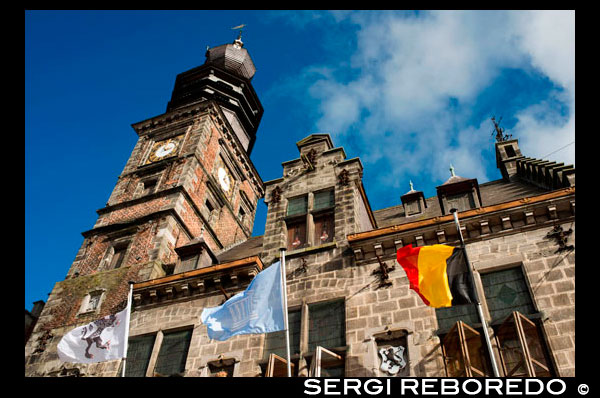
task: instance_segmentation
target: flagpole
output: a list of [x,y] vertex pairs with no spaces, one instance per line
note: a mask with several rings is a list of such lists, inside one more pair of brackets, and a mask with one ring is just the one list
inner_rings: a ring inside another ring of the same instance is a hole
[[483,330],[491,361],[493,372],[495,377],[500,377],[493,349],[491,343],[487,327],[487,324],[484,316],[482,307],[477,290],[474,284],[474,277],[471,264],[469,260],[460,225],[458,217],[458,209],[452,209],[449,211],[453,214],[460,241],[463,248],[465,259],[469,273],[471,278],[474,297],[476,300],[476,305]]
[[285,254],[286,248],[281,248],[281,262],[280,266],[281,272],[283,304],[284,321],[285,331],[286,344],[287,366],[287,376],[291,378],[291,365],[290,352],[289,329],[288,322],[287,299],[287,292],[286,275],[285,258]]
[[129,289],[127,303],[127,308],[125,328],[124,354],[123,361],[122,372],[121,377],[125,377],[126,363],[127,354],[128,346],[129,331],[130,319],[131,308],[132,298],[133,286],[134,282],[129,281]]

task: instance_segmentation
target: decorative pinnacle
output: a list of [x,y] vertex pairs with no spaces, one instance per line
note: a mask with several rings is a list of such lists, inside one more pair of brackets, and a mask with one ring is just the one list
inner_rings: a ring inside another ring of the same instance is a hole
[[410,191],[413,191],[414,190],[413,183],[410,179],[409,181],[410,189]]
[[449,169],[451,173],[451,177],[455,177],[456,175],[455,176],[455,171],[453,166],[454,165],[450,164],[450,168]]

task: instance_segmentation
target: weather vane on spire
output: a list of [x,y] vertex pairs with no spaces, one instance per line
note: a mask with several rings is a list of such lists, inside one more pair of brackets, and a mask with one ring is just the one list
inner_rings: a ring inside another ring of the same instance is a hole
[[494,125],[494,130],[492,133],[492,135],[496,134],[495,135],[497,142],[501,142],[506,141],[512,137],[512,135],[505,135],[504,133],[505,129],[500,127],[499,125],[502,119],[502,117],[501,116],[497,123],[494,115],[491,119]]
[[241,41],[242,31],[242,30],[246,25],[247,24],[242,24],[232,28],[230,29],[235,30],[239,29],[239,32],[237,40]]

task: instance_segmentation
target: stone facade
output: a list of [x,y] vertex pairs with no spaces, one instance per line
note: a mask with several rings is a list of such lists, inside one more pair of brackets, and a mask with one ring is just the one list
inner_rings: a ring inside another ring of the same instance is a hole
[[[502,179],[484,184],[454,175],[438,189],[440,197],[426,198],[413,187],[398,206],[372,211],[362,181],[363,166],[358,158],[347,159],[343,148],[335,147],[328,134],[313,134],[296,143],[300,157],[282,163],[282,178],[263,183],[248,156],[249,141],[240,142],[241,126],[215,99],[203,99],[188,104],[183,96],[171,104],[168,113],[132,125],[140,137],[105,207],[98,210],[99,218],[92,229],[83,233],[84,241],[64,281],[57,282],[25,348],[26,376],[118,376],[121,361],[84,365],[59,363],[55,347],[69,330],[124,308],[129,281],[135,282],[129,341],[150,337],[138,375],[157,376],[165,342],[173,332],[188,332],[178,375],[191,377],[224,375],[248,377],[268,375],[276,345],[273,335],[240,335],[223,342],[210,340],[199,316],[204,308],[217,306],[236,293],[243,291],[257,273],[281,258],[282,249],[286,249],[287,294],[294,345],[291,356],[296,376],[314,376],[317,347],[335,360],[321,370],[349,377],[377,377],[389,375],[381,367],[381,350],[401,345],[406,366],[396,375],[440,377],[452,375],[444,339],[453,332],[442,323],[460,319],[425,305],[409,285],[406,273],[396,261],[396,250],[406,245],[461,244],[450,208],[458,205],[458,217],[501,375],[506,375],[510,365],[500,344],[502,319],[498,319],[492,288],[504,288],[498,296],[507,304],[501,311],[520,310],[531,321],[551,375],[574,376],[575,240],[575,193],[573,168],[524,158],[515,140],[496,143],[497,163]],[[181,137],[176,155],[153,162],[147,161],[158,142]],[[264,236],[251,237],[257,202],[263,195],[268,208]],[[224,163],[233,179],[233,191],[225,189],[216,170]],[[481,323],[466,315],[461,320],[478,334],[483,330]],[[497,272],[508,270],[522,276],[516,285]],[[91,294],[102,294],[97,308],[86,308]],[[210,73],[206,67],[199,73],[186,73],[188,79]],[[254,93],[248,79],[240,92]],[[245,129],[258,121],[242,119]],[[525,286],[516,300],[515,286]],[[131,358],[127,366],[133,366],[139,358]]]

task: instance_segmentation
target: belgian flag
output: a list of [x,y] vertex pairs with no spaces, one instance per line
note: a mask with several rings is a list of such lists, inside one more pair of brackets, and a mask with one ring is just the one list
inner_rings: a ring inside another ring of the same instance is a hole
[[397,260],[407,274],[411,288],[417,292],[426,305],[437,308],[474,303],[478,301],[474,291],[472,277],[469,271],[465,256],[464,249],[440,244],[418,247],[414,247],[410,244],[397,250]]

